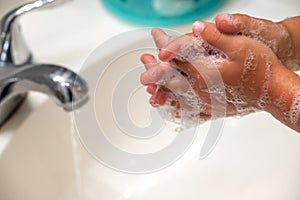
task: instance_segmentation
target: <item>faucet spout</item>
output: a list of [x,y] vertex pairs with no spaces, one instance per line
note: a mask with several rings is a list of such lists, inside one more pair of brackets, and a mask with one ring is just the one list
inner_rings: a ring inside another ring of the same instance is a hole
[[30,91],[37,91],[43,93],[47,95],[54,100],[56,104],[62,108],[67,111],[71,111],[76,109],[80,107],[88,101],[88,87],[86,82],[79,76],[75,73],[66,68],[55,65],[49,64],[41,64],[39,65],[29,64],[22,67],[17,67],[13,74],[5,78],[0,81],[0,85],[6,85],[0,91],[0,102],[10,98],[16,95],[23,94]]
[[20,6],[12,10],[3,16],[0,20],[0,127],[9,118],[23,101],[25,98],[28,91],[36,91],[44,93],[53,99],[56,103],[67,111],[71,111],[78,108],[88,101],[88,90],[87,83],[75,73],[63,67],[49,64],[35,64],[33,61],[33,57],[21,33],[21,29],[17,21],[19,17],[31,11],[46,8],[51,8],[70,1],[71,0],[33,0],[33,1]]

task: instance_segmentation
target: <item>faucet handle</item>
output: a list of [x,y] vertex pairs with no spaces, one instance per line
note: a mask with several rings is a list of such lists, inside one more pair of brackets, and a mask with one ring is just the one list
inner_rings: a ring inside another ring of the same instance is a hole
[[[17,18],[22,15],[28,12],[39,9],[44,8],[50,8],[72,1],[70,0],[37,0],[32,2],[24,4],[8,12],[4,16],[0,21],[0,67],[2,63],[11,63],[17,65],[23,64],[30,61],[31,55],[26,45],[20,32],[20,28],[14,23]],[[18,56],[14,56],[12,49],[14,45],[17,45],[17,50]],[[13,39],[16,44],[13,44]]]

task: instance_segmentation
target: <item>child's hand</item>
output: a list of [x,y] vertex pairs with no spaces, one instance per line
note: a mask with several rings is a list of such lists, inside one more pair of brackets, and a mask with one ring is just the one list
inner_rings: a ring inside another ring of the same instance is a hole
[[[218,30],[221,26],[226,27],[226,23],[222,25],[220,15],[216,20],[218,24],[218,29],[214,24],[197,21],[193,26],[193,33],[174,39],[168,36],[161,29],[154,29],[152,35],[160,51],[158,56],[161,61],[157,62],[153,55],[144,54],[141,59],[147,70],[141,76],[141,82],[148,87],[148,92],[152,95],[151,100],[155,106],[161,106],[168,103],[176,109],[188,110],[182,114],[190,113],[193,109],[191,117],[199,117],[201,122],[209,119],[213,116],[230,116],[238,114],[246,114],[252,111],[259,110],[267,111],[280,121],[300,133],[300,77],[286,68],[282,63],[284,61],[298,63],[299,57],[293,55],[300,52],[300,39],[295,36],[300,25],[299,18],[286,19],[284,24],[292,35],[292,54],[277,49],[277,55],[281,56],[281,62],[273,52],[275,46],[270,46],[271,48],[260,42],[240,34],[224,34]],[[276,45],[289,51],[288,46],[282,47],[287,44],[279,38]],[[271,27],[273,23],[265,22]],[[232,33],[238,30],[238,25]],[[174,100],[174,95],[179,98]],[[276,36],[275,33],[268,36]],[[190,102],[196,102],[198,106]]]
[[[158,102],[154,105],[163,105],[168,97],[170,93],[174,92],[179,86],[182,94],[190,88],[192,88],[199,99],[199,116],[209,118],[213,108],[217,115],[222,115],[219,111],[224,111],[222,103],[212,105],[212,93],[219,88],[211,88],[218,85],[221,92],[223,86],[224,91],[223,98],[226,98],[226,111],[223,115],[229,116],[248,113],[258,109],[268,109],[272,104],[272,99],[269,93],[272,88],[272,79],[274,75],[284,67],[280,63],[272,51],[264,45],[258,42],[244,36],[238,36],[226,35],[219,32],[214,24],[201,22],[197,22],[194,26],[202,39],[207,42],[199,46],[200,55],[205,48],[207,55],[192,58],[184,57],[188,55],[182,55],[182,50],[198,39],[190,35],[181,37],[176,39],[171,42],[160,51],[159,57],[163,62],[157,63],[154,57],[150,55],[142,55],[142,61],[147,65],[147,70],[141,77],[141,81],[144,85],[148,85],[148,92],[153,95],[150,100],[153,102]],[[185,79],[180,78],[175,81],[171,81],[164,86],[172,89],[166,90],[166,89],[157,91],[157,83],[174,69],[180,72]],[[153,36],[162,38],[163,32]],[[187,51],[190,55],[196,52]],[[211,63],[210,57],[216,62]],[[187,86],[186,81],[187,80],[190,87]]]
[[[300,28],[300,18],[292,18],[281,21],[276,23],[269,20],[262,19],[251,17],[246,15],[238,14],[222,14],[215,17],[215,22],[218,29],[222,32],[228,34],[235,34],[233,35],[241,34],[251,38],[259,41],[270,47],[284,65],[288,68],[292,70],[298,70],[300,66],[300,58],[299,54],[300,44],[299,33],[300,35],[300,30],[296,30]],[[197,35],[196,31],[193,33]]]

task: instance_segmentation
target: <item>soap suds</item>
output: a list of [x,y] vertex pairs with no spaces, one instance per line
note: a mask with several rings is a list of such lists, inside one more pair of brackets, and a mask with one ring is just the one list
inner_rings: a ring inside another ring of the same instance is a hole
[[243,73],[242,74],[241,81],[245,82],[249,81],[249,77],[248,76],[249,72],[254,71],[256,70],[257,66],[257,62],[255,56],[252,51],[251,53],[249,50],[248,55],[245,60],[244,63]]
[[271,69],[272,63],[268,60],[266,56],[263,56],[266,62],[265,75],[264,80],[261,91],[261,94],[257,102],[258,106],[263,110],[266,106],[266,105],[271,103],[271,101],[270,97],[268,93],[269,86],[269,82],[272,75],[272,73]]
[[[177,69],[162,78],[157,84],[168,88],[172,93],[168,94],[168,101],[158,109],[164,119],[179,124],[181,128],[186,128],[196,126],[206,121],[210,118],[210,113],[207,109],[212,107],[196,94],[194,86],[197,82],[196,79],[200,76],[194,74],[193,77],[181,71],[179,66],[176,65],[174,61],[172,68]],[[206,42],[200,38],[190,38],[188,42],[183,46],[181,48],[174,58],[180,61],[192,63],[197,72],[202,75],[200,71],[202,67],[207,68],[217,68],[218,64],[224,61],[228,58],[226,54]],[[224,91],[224,84],[222,88],[223,81],[220,86],[214,85],[215,87],[208,88],[209,93],[217,93],[218,99],[219,102],[224,102],[225,97]],[[171,83],[176,83],[177,81],[183,83],[185,90],[180,90]],[[201,87],[197,85],[200,89]]]
[[295,123],[299,122],[300,114],[300,91],[298,91],[295,95],[294,97],[289,111],[285,112],[285,121],[287,121],[292,124],[297,124]]

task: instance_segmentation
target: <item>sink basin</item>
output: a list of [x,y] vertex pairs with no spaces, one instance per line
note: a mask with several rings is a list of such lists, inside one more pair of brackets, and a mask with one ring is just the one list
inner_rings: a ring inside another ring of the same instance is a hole
[[[28,116],[25,120],[21,121],[18,116],[14,116],[12,122],[20,121],[18,125],[11,123],[6,124],[1,130],[0,139],[2,145],[0,160],[0,195],[2,199],[22,199],[26,200],[49,199],[87,199],[91,200],[96,199],[181,199],[185,198],[192,199],[279,199],[298,199],[300,195],[298,188],[300,181],[298,170],[300,166],[300,136],[277,122],[270,116],[264,113],[258,113],[238,119],[232,118],[226,120],[222,136],[213,152],[203,160],[198,160],[200,148],[204,138],[202,134],[198,135],[191,147],[182,158],[169,167],[153,173],[137,175],[122,173],[101,164],[90,155],[79,141],[78,136],[72,125],[72,115],[57,108],[50,100],[41,104],[32,111],[27,100],[18,111]],[[208,123],[200,126],[203,131],[208,128]],[[170,138],[165,138],[168,142]]]
[[[136,83],[137,78],[128,80],[123,76],[125,72],[139,73],[142,69],[138,58],[141,51],[136,51],[128,57],[117,59],[92,86],[91,103],[74,113],[67,113],[40,94],[31,93],[19,110],[0,130],[0,199],[15,200],[96,200],[100,199],[115,200],[190,199],[221,200],[296,200],[300,199],[299,187],[300,183],[300,135],[275,120],[269,114],[262,112],[253,114],[240,118],[226,118],[217,145],[205,159],[199,159],[201,149],[209,132],[212,122],[208,122],[198,127],[197,131],[181,149],[181,154],[174,155],[161,166],[152,166],[143,172],[132,167],[135,163],[117,163],[114,155],[102,146],[104,140],[98,140],[94,133],[100,133],[98,128],[83,127],[81,122],[94,122],[102,127],[101,132],[111,144],[129,154],[149,154],[164,149],[182,133],[171,131],[175,128],[171,125],[158,130],[162,134],[150,135],[146,132],[142,132],[141,136],[130,132],[121,130],[116,127],[116,118],[121,123],[123,118],[118,118],[124,111],[116,115],[112,105],[119,106],[118,101],[110,102],[112,97],[126,100],[132,125],[142,128],[149,126],[156,115],[154,110],[148,105],[148,96],[142,87],[137,87],[132,95],[123,97],[121,93],[112,94],[117,87],[129,85],[116,84],[120,79],[126,83]],[[77,67],[95,46],[113,35],[134,28],[109,17],[97,0],[91,1],[78,0],[59,11],[50,11],[34,14],[23,19],[25,35],[38,60],[61,63]],[[242,12],[257,16],[264,16],[271,19],[277,19],[298,14],[299,1],[289,0],[288,3],[279,1],[236,1],[224,5],[220,12]],[[84,64],[98,66],[95,72],[101,72],[105,66],[100,61],[108,55],[109,51],[105,51],[98,60],[90,60]],[[82,115],[91,106],[94,112]],[[82,69],[82,75],[89,76],[88,70]],[[186,32],[190,30],[190,24],[188,27],[179,27]],[[53,16],[64,16],[54,22]],[[116,45],[119,49],[124,47],[125,43]],[[49,29],[48,23],[53,24],[54,28]],[[60,34],[56,34],[55,30],[60,30]],[[112,58],[119,58],[117,53]],[[265,7],[270,8],[266,14]],[[148,52],[156,52],[152,48]],[[123,157],[118,161],[124,161]]]

